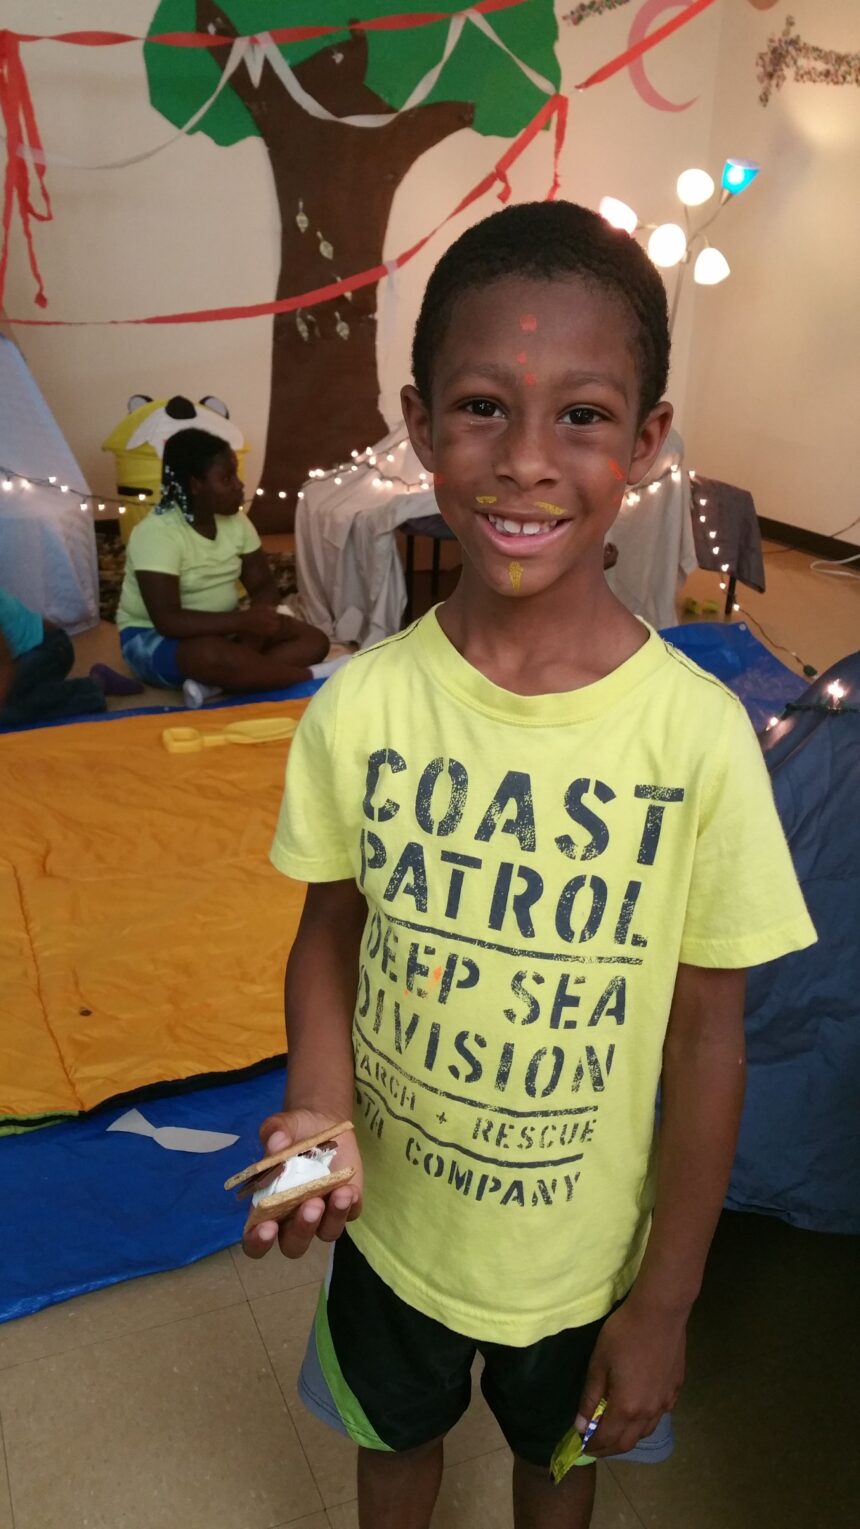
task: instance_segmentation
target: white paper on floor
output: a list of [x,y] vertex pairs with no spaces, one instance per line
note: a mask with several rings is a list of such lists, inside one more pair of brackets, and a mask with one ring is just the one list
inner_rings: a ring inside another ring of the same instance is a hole
[[138,1109],[131,1109],[119,1117],[107,1127],[107,1131],[120,1131],[149,1137],[165,1150],[199,1153],[212,1153],[233,1145],[238,1139],[237,1135],[180,1126],[152,1126]]

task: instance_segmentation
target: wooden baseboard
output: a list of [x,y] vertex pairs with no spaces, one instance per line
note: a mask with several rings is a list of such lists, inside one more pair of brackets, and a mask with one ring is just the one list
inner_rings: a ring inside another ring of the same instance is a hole
[[808,552],[825,559],[844,559],[860,552],[860,546],[829,536],[824,535],[786,523],[759,516],[758,520],[762,536],[767,539],[776,541],[804,552]]

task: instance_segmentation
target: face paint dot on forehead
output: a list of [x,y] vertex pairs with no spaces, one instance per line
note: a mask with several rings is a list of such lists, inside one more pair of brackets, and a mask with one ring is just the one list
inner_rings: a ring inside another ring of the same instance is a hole
[[523,314],[520,318],[519,323],[522,330],[529,333],[536,331],[537,327],[537,319],[535,315],[531,314]]
[[613,459],[609,459],[609,466],[611,471],[616,479],[621,482],[626,482],[627,475],[617,462]]
[[536,385],[538,379],[535,373],[531,372],[527,372],[524,376],[524,381],[525,385],[530,386]]
[[521,350],[517,353],[516,358],[517,362],[521,365],[525,365],[527,362],[527,353]]
[[515,595],[519,593],[523,570],[522,565],[516,561],[512,561],[509,565],[508,574]]

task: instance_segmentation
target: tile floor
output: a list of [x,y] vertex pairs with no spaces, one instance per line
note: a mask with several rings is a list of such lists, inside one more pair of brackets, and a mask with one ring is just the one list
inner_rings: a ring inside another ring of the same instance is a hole
[[[325,1258],[320,1245],[304,1262],[290,1263],[273,1254],[257,1265],[231,1249],[193,1266],[95,1293],[0,1328],[0,1404],[6,1464],[0,1459],[0,1529],[287,1529],[357,1529],[353,1447],[305,1414],[295,1396],[295,1384]],[[719,1227],[704,1290],[691,1324],[688,1380],[676,1414],[677,1449],[672,1461],[660,1467],[601,1467],[594,1529],[852,1529],[858,1522],[860,1475],[853,1426],[860,1345],[855,1309],[860,1257],[855,1241],[801,1232],[765,1218],[726,1212]],[[480,1393],[452,1436],[434,1529],[510,1529],[509,1457]]]
[[[190,1267],[112,1287],[0,1328],[0,1529],[357,1529],[353,1448],[304,1414],[293,1391],[324,1260],[322,1248],[297,1265],[272,1254],[258,1265],[231,1249]],[[860,1258],[856,1241],[804,1233],[763,1217],[724,1214],[690,1334],[689,1377],[676,1415],[677,1450],[663,1467],[602,1467],[593,1529],[854,1529],[860,1519],[860,1474],[854,1429],[860,1340],[856,1313]],[[742,594],[742,603],[776,638],[823,668],[860,643],[860,591],[855,583],[816,577],[802,553],[768,554],[768,594]],[[509,1462],[497,1428],[479,1395],[451,1439],[434,1529],[510,1529]],[[116,659],[115,629],[104,626],[78,640],[78,673],[97,658]],[[714,577],[697,572],[683,593],[713,599]]]

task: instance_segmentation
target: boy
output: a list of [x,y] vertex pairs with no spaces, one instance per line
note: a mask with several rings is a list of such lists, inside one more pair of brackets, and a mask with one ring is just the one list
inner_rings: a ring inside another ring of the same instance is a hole
[[[273,863],[310,886],[285,981],[290,1054],[285,1111],[261,1127],[269,1151],[354,1115],[357,1137],[343,1141],[337,1161],[365,1174],[245,1239],[252,1257],[278,1240],[287,1257],[301,1256],[315,1235],[337,1244],[300,1384],[306,1403],[358,1441],[360,1529],[428,1529],[442,1470],[442,1439],[466,1409],[475,1350],[484,1358],[482,1387],[514,1454],[513,1495],[517,1529],[586,1529],[592,1512],[594,1468],[574,1469],[555,1487],[547,1470],[556,1443],[609,1402],[588,1451],[599,1458],[627,1452],[671,1410],[683,1378],[685,1331],[726,1187],[743,1093],[743,969],[813,941],[755,737],[737,700],[628,612],[607,589],[602,548],[626,486],[645,477],[670,425],[666,299],[660,277],[635,242],[583,208],[563,203],[515,206],[468,230],[444,256],[429,281],[413,344],[414,384],[401,395],[411,438],[464,553],[461,580],[450,599],[404,632],[358,657],[315,698],[294,740]],[[657,1085],[663,1090],[658,1142],[654,1130]]]

